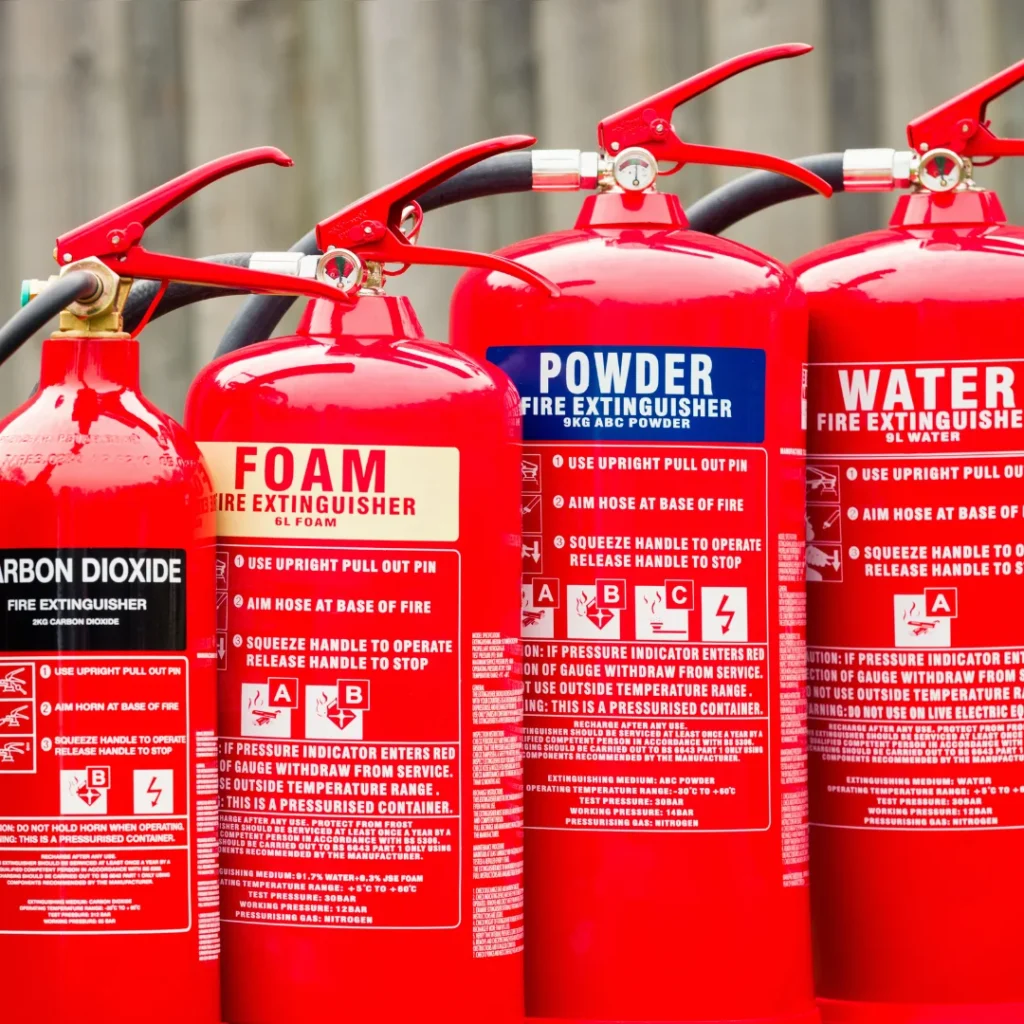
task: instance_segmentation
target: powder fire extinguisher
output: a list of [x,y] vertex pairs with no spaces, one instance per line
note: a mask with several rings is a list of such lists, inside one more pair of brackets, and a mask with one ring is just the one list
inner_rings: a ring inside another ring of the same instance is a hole
[[973,170],[1004,156],[1024,156],[1024,141],[999,139],[984,118],[987,103],[1024,79],[1024,60],[908,124],[909,152],[851,151],[846,154],[848,188],[911,189],[897,203],[888,228],[838,242],[799,259],[794,266],[809,302],[807,533],[813,901],[818,990],[826,1020],[866,1022],[1024,1021],[1019,926],[1024,900],[1017,874],[1024,854],[1024,654],[1015,618],[1024,570],[1024,352],[1015,327],[1024,310],[1024,228],[1007,224],[999,198],[973,180]]
[[[238,153],[198,168],[59,238],[54,254],[63,273],[36,303],[49,310],[54,294],[63,295],[60,329],[43,344],[40,386],[31,399],[0,423],[0,895],[0,987],[5,1022],[218,1022],[219,946],[214,615],[214,519],[208,481],[198,449],[179,426],[139,392],[139,342],[122,329],[125,304],[135,277],[331,296],[330,286],[147,252],[140,244],[146,227],[206,183],[258,162],[290,163],[278,150]],[[15,318],[20,324],[38,315],[31,304]]]
[[294,336],[274,339],[212,362],[189,392],[186,419],[212,471],[218,495],[218,548],[226,604],[220,672],[223,791],[221,808],[224,1019],[241,1024],[275,1024],[319,1018],[341,1004],[344,1019],[379,1024],[475,1020],[506,1024],[522,1021],[522,686],[518,657],[519,480],[517,396],[503,373],[424,337],[408,299],[384,295],[385,264],[478,265],[554,292],[539,274],[492,256],[411,245],[400,226],[420,223],[419,194],[491,154],[529,146],[532,138],[516,135],[466,147],[353,204],[317,226],[321,257],[297,253],[255,254],[251,262],[336,281],[355,304],[310,303]]
[[680,104],[745,68],[811,49],[789,44],[737,57],[600,122],[600,159],[590,158],[600,193],[587,198],[573,229],[516,244],[501,253],[550,277],[564,293],[558,302],[480,270],[465,275],[452,300],[451,343],[501,366],[521,393],[523,520],[522,634],[526,693],[527,1016],[552,1021],[814,1021],[808,913],[804,647],[802,366],[806,347],[806,308],[788,269],[748,247],[690,232],[676,197],[657,192],[658,163],[771,167],[829,194],[819,178],[778,158],[685,143],[672,131],[671,113]]

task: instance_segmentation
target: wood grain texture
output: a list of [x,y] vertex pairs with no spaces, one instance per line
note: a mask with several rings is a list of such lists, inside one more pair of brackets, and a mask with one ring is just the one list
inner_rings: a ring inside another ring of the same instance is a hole
[[[148,245],[188,255],[287,247],[312,224],[372,189],[460,145],[493,135],[526,131],[548,148],[593,148],[599,118],[733,54],[771,43],[800,40],[816,45],[815,53],[741,75],[677,112],[675,126],[683,138],[791,156],[858,145],[903,146],[907,120],[1024,55],[1024,5],[1018,0],[573,0],[83,0],[6,0],[0,4],[0,300],[13,313],[21,278],[51,273],[54,236],[201,161],[244,147],[274,143],[296,158],[296,168],[253,169],[205,190],[151,230]],[[579,197],[523,195],[497,198],[433,214],[423,236],[434,244],[486,249],[573,223]],[[238,301],[224,298],[155,323],[144,336],[143,379],[149,394],[167,409],[179,414],[190,378],[212,350]],[[891,196],[843,197],[831,204],[813,198],[771,211],[736,227],[732,235],[787,259],[836,237],[883,224]],[[448,297],[458,271],[422,269],[393,282],[393,291],[410,294],[430,335],[446,336]],[[0,376],[0,411],[24,400],[37,376],[38,340],[9,362]],[[977,176],[999,189],[1011,219],[1024,219],[1024,164],[1005,159]],[[735,172],[690,166],[663,184],[689,202]],[[1024,138],[1024,88],[992,104],[997,133]]]

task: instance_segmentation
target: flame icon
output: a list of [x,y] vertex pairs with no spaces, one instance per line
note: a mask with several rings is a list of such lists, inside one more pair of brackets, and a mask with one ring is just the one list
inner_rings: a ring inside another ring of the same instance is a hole
[[590,602],[584,590],[576,602],[576,609],[577,615],[586,616]]
[[353,710],[339,707],[336,697],[332,698],[327,691],[322,691],[316,702],[316,714],[320,717],[325,718],[332,723],[340,730],[346,729],[357,717]]
[[652,617],[656,615],[659,604],[663,603],[663,597],[660,591],[656,591],[654,595],[653,599],[643,598],[644,602],[648,607]]
[[909,607],[904,609],[903,614],[903,620],[911,629],[914,636],[920,636],[928,633],[937,627],[939,623],[937,619],[913,618],[918,614],[918,603],[916,599],[913,599]]
[[276,719],[280,713],[280,709],[269,708],[265,706],[263,691],[258,689],[255,696],[248,701],[248,708],[257,726],[265,726]]

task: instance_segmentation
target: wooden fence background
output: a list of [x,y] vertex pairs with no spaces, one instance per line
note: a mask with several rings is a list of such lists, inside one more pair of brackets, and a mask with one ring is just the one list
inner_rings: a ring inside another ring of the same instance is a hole
[[[15,311],[21,278],[51,273],[53,237],[204,160],[244,147],[275,143],[295,158],[295,169],[255,169],[214,185],[174,212],[146,236],[151,247],[182,254],[285,248],[317,220],[364,193],[459,145],[505,132],[532,132],[543,147],[593,149],[599,117],[733,54],[772,43],[799,40],[815,44],[816,52],[742,75],[678,112],[675,126],[685,138],[791,156],[851,146],[904,146],[906,120],[1024,56],[1023,0],[348,0],[6,0],[0,3],[0,317]],[[172,315],[148,328],[143,341],[144,386],[155,401],[179,415],[188,381],[213,349],[238,300],[222,299]],[[433,243],[488,249],[571,222],[580,197],[524,195],[489,200],[433,213],[423,233]],[[809,199],[758,216],[732,232],[740,239],[788,259],[838,236],[880,225],[893,201],[888,196],[840,197],[834,203]],[[447,301],[457,273],[423,268],[398,282],[411,295],[430,335],[445,337]],[[0,414],[22,401],[37,376],[35,344],[7,364],[0,379]],[[978,177],[999,189],[1012,218],[1024,219],[1024,165],[1006,159]],[[998,135],[1024,136],[1024,88],[991,106]],[[692,166],[672,181],[686,202],[699,196],[732,173]]]

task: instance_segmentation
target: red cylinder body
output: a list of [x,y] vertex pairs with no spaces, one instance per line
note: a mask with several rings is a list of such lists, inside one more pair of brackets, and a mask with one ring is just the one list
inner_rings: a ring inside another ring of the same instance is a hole
[[0,972],[5,1022],[194,1022],[219,1022],[218,992],[217,780],[213,634],[213,519],[209,507],[209,482],[198,451],[182,429],[140,394],[136,340],[60,337],[44,342],[39,391],[0,424],[0,590],[3,642],[0,658]]
[[442,345],[425,341],[407,300],[367,295],[350,308],[311,303],[296,336],[266,342],[210,364],[188,395],[187,419],[211,466],[219,493],[219,557],[224,570],[221,675],[224,1014],[230,1024],[279,1024],[327,1018],[382,1024],[476,1020],[512,1024],[522,1020],[522,692],[516,630],[519,568],[516,398],[506,377]]
[[810,310],[808,470],[808,566],[812,859],[817,988],[827,1020],[877,1022],[1024,1022],[1024,976],[1020,973],[1018,921],[1024,908],[1017,872],[1024,850],[1024,792],[1020,787],[1024,745],[1023,657],[1014,612],[1024,566],[1024,487],[1021,464],[1024,353],[1015,328],[1024,308],[1024,230],[1008,225],[992,192],[901,197],[889,229],[850,238],[804,257],[795,264]]
[[775,261],[734,243],[688,231],[675,196],[608,194],[588,198],[574,230],[526,241],[502,252],[556,281],[563,295],[554,301],[504,278],[473,270],[458,285],[452,310],[451,342],[504,368],[521,393],[523,416],[523,638],[526,693],[527,1015],[551,1021],[813,1021],[807,884],[802,513],[803,438],[801,392],[806,332],[805,307],[790,273]]

